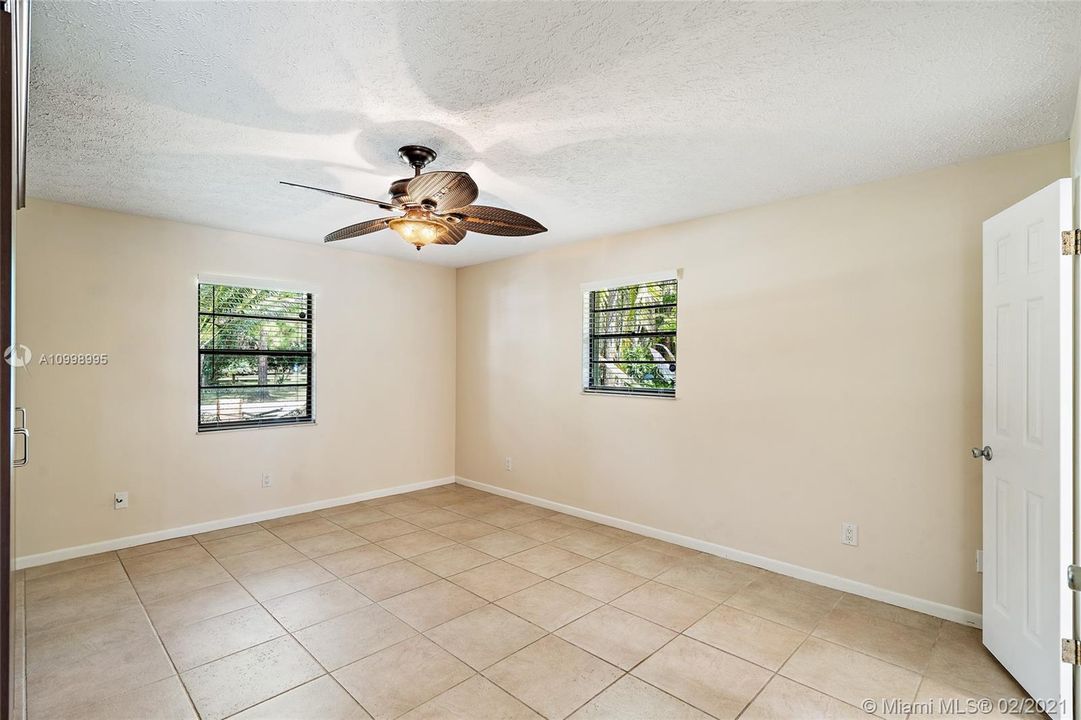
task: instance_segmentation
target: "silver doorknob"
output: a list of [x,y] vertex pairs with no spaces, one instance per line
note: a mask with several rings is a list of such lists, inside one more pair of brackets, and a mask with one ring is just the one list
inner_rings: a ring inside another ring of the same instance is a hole
[[983,458],[987,461],[991,461],[993,456],[992,449],[989,445],[982,448],[976,447],[971,448],[972,457],[975,459]]

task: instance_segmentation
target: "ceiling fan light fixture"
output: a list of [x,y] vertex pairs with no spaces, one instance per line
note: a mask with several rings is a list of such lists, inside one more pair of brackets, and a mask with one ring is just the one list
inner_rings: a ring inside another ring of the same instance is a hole
[[423,168],[436,158],[435,151],[423,146],[400,147],[399,156],[414,169],[414,176],[393,181],[389,189],[390,201],[375,199],[285,181],[281,184],[317,191],[342,198],[377,206],[384,210],[404,213],[399,217],[384,217],[355,223],[331,232],[324,237],[324,243],[355,238],[389,228],[418,250],[429,244],[457,245],[469,233],[502,236],[522,236],[545,232],[546,228],[534,219],[516,212],[499,208],[473,204],[478,197],[479,189],[468,173],[446,171],[422,172]]
[[419,251],[423,246],[440,241],[448,232],[447,226],[439,221],[426,217],[427,213],[411,210],[403,217],[391,219],[387,222],[388,226],[400,235],[402,239],[416,247]]

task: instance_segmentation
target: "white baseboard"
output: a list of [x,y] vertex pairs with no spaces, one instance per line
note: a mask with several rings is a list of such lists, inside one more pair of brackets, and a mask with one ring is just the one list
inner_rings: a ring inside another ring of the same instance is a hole
[[15,566],[17,570],[84,556],[165,540],[316,510],[454,483],[456,478],[451,476],[442,478],[369,491],[348,496],[316,501],[304,504],[279,508],[238,516],[118,538],[15,558]]
[[982,627],[982,617],[978,613],[882,588],[861,582],[690,537],[613,517],[458,476],[456,481],[462,485],[626,530],[710,554],[726,558],[820,585],[883,602],[977,628]]

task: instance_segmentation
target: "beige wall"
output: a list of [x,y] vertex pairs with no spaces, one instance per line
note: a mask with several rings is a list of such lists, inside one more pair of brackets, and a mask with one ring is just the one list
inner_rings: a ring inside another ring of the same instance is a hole
[[[974,553],[980,545],[980,467],[967,453],[980,439],[980,237],[982,220],[1071,171],[1066,142],[909,176],[655,229],[575,244],[458,271],[457,464],[458,475],[978,613],[981,600]],[[678,400],[581,395],[582,283],[683,267],[680,289]],[[859,548],[839,544],[839,525],[844,519],[860,523]],[[513,471],[502,469],[505,455],[513,457]]]
[[[455,273],[450,269],[402,262],[314,244],[310,245],[41,201],[34,201],[18,216],[17,287],[18,340],[36,353],[30,369],[17,371],[17,401],[31,412],[33,463],[17,473],[17,554],[24,555],[449,476],[454,474]],[[316,290],[316,425],[196,434],[196,276],[201,273],[270,278],[308,284]],[[47,352],[108,352],[107,367],[37,366],[36,355]],[[116,489],[130,492],[130,509],[113,511],[111,500]],[[263,471],[272,472],[273,488],[261,489]]]
[[[33,366],[18,372],[18,401],[32,410],[33,464],[17,473],[17,553],[26,555],[454,475],[484,482],[978,612],[979,468],[966,451],[979,441],[980,222],[1069,171],[1071,153],[1063,143],[905,177],[641,232],[605,238],[457,271],[340,250],[40,201],[19,214],[18,338],[36,352],[108,352],[107,368]],[[317,426],[195,434],[195,278],[200,272],[306,282],[317,290]],[[679,396],[677,401],[581,395],[581,283],[681,267]],[[842,519],[860,523],[860,547],[848,549],[837,542]],[[111,510],[114,490],[129,490],[131,509]],[[263,471],[273,473],[274,487],[260,488]]]

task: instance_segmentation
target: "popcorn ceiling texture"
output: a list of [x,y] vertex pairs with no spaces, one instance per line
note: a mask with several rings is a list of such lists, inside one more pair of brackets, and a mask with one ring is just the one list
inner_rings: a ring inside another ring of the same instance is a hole
[[392,179],[408,174],[395,155],[403,143],[429,144],[441,154],[433,168],[469,170],[482,188],[481,201],[529,214],[550,228],[547,234],[525,238],[470,236],[458,247],[431,247],[418,254],[390,231],[338,243],[351,249],[455,266],[478,263],[593,236],[638,229],[1061,140],[1068,136],[1081,66],[1081,3],[1016,4],[1008,3],[523,3],[35,2],[28,192],[36,197],[317,243],[329,230],[383,214],[377,208],[278,185],[287,180],[380,197]]

